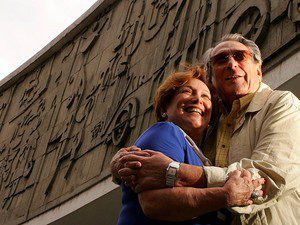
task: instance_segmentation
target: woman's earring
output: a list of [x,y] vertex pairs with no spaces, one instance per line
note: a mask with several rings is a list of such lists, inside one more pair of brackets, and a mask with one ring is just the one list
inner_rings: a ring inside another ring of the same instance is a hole
[[162,113],[162,118],[167,119],[168,115],[167,117],[167,113],[163,112],[165,113]]

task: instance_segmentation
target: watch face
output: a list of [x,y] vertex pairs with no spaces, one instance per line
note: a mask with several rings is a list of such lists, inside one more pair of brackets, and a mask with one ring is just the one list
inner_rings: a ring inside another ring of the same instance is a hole
[[180,164],[181,163],[177,162],[174,161],[170,163],[168,167],[171,168],[179,169],[180,165]]
[[170,168],[168,171],[168,175],[170,175],[175,176],[177,171],[177,168],[171,167]]
[[170,163],[167,169],[166,174],[166,186],[170,187],[174,187],[175,182],[176,178],[176,174],[179,168],[180,164],[177,162],[174,161]]

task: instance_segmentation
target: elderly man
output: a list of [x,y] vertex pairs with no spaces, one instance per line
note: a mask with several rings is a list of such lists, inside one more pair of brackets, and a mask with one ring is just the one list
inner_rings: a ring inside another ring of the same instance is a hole
[[[285,91],[273,91],[266,84],[262,83],[261,56],[259,49],[253,41],[246,39],[238,34],[225,35],[220,42],[213,48],[209,49],[206,54],[206,63],[211,82],[221,101],[221,115],[218,121],[217,128],[208,136],[203,152],[213,161],[215,166],[196,167],[191,165],[181,164],[179,168],[174,166],[171,159],[158,152],[147,151],[142,153],[133,147],[120,150],[112,160],[112,173],[120,177],[137,191],[142,191],[150,189],[158,189],[166,187],[166,176],[170,179],[174,179],[175,186],[196,187],[214,187],[224,185],[229,172],[242,168],[251,171],[254,177],[261,176],[266,179],[265,191],[267,195],[264,200],[248,206],[231,208],[235,213],[234,224],[300,224],[300,153],[298,149],[300,145],[300,102],[292,93]],[[184,201],[181,207],[192,210],[195,206],[196,201]],[[197,199],[196,195],[190,199]]]

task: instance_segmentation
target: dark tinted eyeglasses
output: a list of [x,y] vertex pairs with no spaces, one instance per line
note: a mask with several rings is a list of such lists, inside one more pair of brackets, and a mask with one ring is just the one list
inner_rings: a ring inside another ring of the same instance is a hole
[[233,57],[235,61],[240,62],[244,61],[249,58],[252,58],[252,54],[250,51],[244,50],[237,50],[229,52],[224,52],[216,55],[212,57],[211,58],[210,60],[211,64],[215,66],[222,65],[228,62],[230,56],[232,56]]

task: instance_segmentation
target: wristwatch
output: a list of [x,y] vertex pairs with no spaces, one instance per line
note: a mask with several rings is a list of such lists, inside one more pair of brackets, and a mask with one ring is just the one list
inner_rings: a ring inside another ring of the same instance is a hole
[[175,185],[176,176],[178,169],[179,171],[180,164],[179,162],[173,161],[168,165],[168,166],[166,170],[166,186],[169,187],[174,187]]

